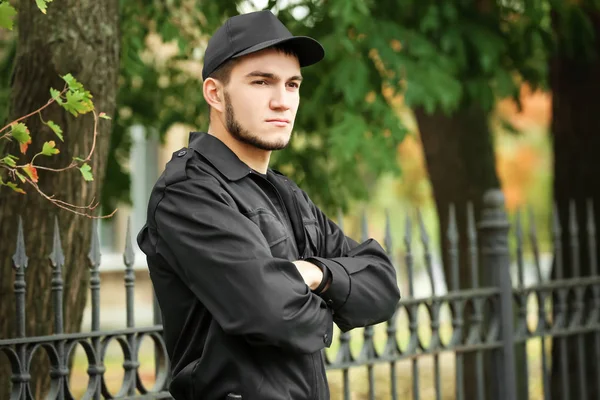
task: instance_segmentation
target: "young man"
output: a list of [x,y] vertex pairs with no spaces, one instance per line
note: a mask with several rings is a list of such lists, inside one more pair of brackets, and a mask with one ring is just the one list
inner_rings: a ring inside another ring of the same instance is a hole
[[177,151],[154,187],[149,203],[147,223],[138,236],[139,247],[146,253],[150,274],[162,313],[165,339],[172,366],[171,393],[175,399],[312,400],[330,399],[321,350],[331,344],[334,321],[342,331],[387,321],[395,311],[399,296],[394,267],[379,244],[371,239],[360,245],[348,237],[314,205],[306,194],[288,178],[268,168],[271,151],[285,148],[290,139],[298,106],[302,67],[316,63],[324,57],[322,45],[310,38],[293,36],[271,12],[264,11],[232,17],[218,30],[209,42],[204,61],[204,96],[211,109],[211,120],[207,133],[191,133],[189,147]]

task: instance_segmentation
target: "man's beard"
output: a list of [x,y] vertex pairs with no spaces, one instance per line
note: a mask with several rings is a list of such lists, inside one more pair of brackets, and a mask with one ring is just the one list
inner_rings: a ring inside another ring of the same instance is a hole
[[236,118],[229,94],[225,91],[224,95],[225,99],[225,107],[226,127],[230,134],[237,140],[262,150],[269,151],[281,150],[287,147],[289,141],[281,140],[274,142],[265,141],[261,138],[254,135],[240,125]]

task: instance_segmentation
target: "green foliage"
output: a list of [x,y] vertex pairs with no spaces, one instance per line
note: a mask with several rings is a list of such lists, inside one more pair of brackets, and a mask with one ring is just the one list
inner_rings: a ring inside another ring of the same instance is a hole
[[574,2],[568,2],[560,0],[549,0],[550,5],[555,12],[555,18],[553,22],[556,28],[557,33],[556,42],[556,50],[564,56],[583,63],[588,62],[596,57],[597,52],[596,50],[600,43],[600,38],[595,37],[594,30],[589,14],[600,12],[600,1],[596,0],[585,0]]
[[[64,141],[62,128],[53,121],[43,121],[42,112],[51,104],[56,103],[76,117],[93,111],[94,116],[94,135],[96,135],[97,124],[98,118],[111,119],[104,113],[96,114],[92,100],[92,95],[71,74],[67,74],[62,77],[66,85],[62,91],[52,88],[50,90],[51,99],[40,108],[8,124],[0,129],[0,142],[4,140],[15,140],[19,145],[19,150],[23,155],[27,155],[28,146],[32,143],[32,135],[24,120],[37,114],[44,125],[48,126],[57,136],[60,140]],[[55,141],[47,141],[43,143],[41,151],[36,154],[25,164],[17,164],[18,157],[7,153],[0,161],[0,168],[8,172],[7,176],[14,181],[6,181],[0,178],[0,186],[6,186],[19,193],[25,194],[24,190],[18,185],[17,178],[22,183],[28,183],[47,200],[60,207],[81,215],[92,216],[85,211],[93,212],[95,205],[80,207],[57,199],[42,192],[37,184],[39,180],[38,167],[34,162],[38,156],[53,156],[60,153]],[[93,181],[93,175],[90,167],[87,163],[91,157],[93,149],[85,159],[74,157],[70,165],[62,168],[43,167],[48,171],[60,173],[69,169],[78,167],[85,181]]]
[[[374,181],[384,173],[398,173],[396,146],[406,134],[394,101],[400,98],[410,107],[421,107],[426,111],[451,113],[474,102],[490,112],[499,98],[512,97],[518,101],[520,83],[527,82],[534,88],[545,87],[548,53],[555,45],[550,22],[551,10],[568,17],[564,23],[571,36],[577,34],[583,47],[589,46],[589,25],[578,11],[558,0],[529,1],[419,0],[370,0],[305,0],[285,3],[271,0],[266,8],[273,9],[294,34],[316,37],[324,46],[327,54],[324,61],[303,71],[302,100],[295,126],[295,136],[290,147],[273,155],[271,165],[294,178],[326,210],[331,211],[353,199],[367,198]],[[201,62],[203,50],[209,37],[226,18],[237,13],[243,1],[193,3],[182,0],[148,3],[139,1],[121,1],[122,53],[118,102],[120,111],[115,117],[102,204],[113,209],[117,201],[129,201],[129,176],[124,167],[131,144],[128,128],[139,123],[162,137],[173,123],[188,124],[196,130],[207,130],[208,118],[200,77],[183,66],[186,61]],[[159,34],[164,42],[174,41],[180,52],[166,60],[154,59],[147,51],[146,39],[149,33]],[[296,19],[293,14],[303,8],[307,17]]]
[[27,144],[31,143],[31,138],[29,130],[24,123],[13,123],[11,126],[11,136],[21,144]]
[[6,186],[10,188],[14,191],[21,194],[25,194],[25,191],[19,187],[18,186],[16,183],[8,181],[9,182],[5,182],[0,176],[0,186]]
[[47,10],[47,4],[53,1],[54,0],[36,0],[36,3],[38,7],[42,13],[46,14]]
[[50,91],[52,98],[67,111],[71,113],[74,116],[87,113],[93,110],[94,106],[92,100],[92,96],[89,91],[85,90],[82,84],[75,79],[70,73],[62,77],[66,83],[68,88],[65,93],[65,97],[55,89],[51,88]]
[[93,175],[91,171],[91,167],[87,164],[83,164],[79,169],[85,181],[93,181]]
[[[378,48],[383,63],[390,74],[389,84],[405,89],[405,101],[409,107],[422,107],[429,112],[440,110],[450,114],[459,108],[474,102],[483,106],[485,110],[491,110],[498,97],[518,96],[520,84],[524,78],[535,87],[543,84],[546,66],[544,41],[550,42],[549,25],[546,21],[547,14],[536,7],[526,7],[526,2],[504,2],[446,1],[442,3],[430,1],[405,1],[394,7],[395,2],[383,0],[377,3],[370,19],[365,21],[359,28],[367,36],[378,37]],[[397,51],[389,44],[397,40]]]
[[16,12],[15,8],[10,5],[7,0],[0,3],[0,29],[6,29],[13,30],[13,20],[17,12]]
[[61,141],[64,141],[63,135],[62,134],[63,132],[61,127],[52,121],[47,121],[45,124],[54,132]]
[[[331,211],[355,197],[365,197],[368,193],[368,183],[384,172],[397,171],[396,148],[405,132],[392,106],[382,93],[382,79],[374,63],[368,56],[370,50],[366,44],[340,39],[337,22],[349,25],[369,14],[368,2],[356,1],[347,4],[338,0],[330,10],[307,4],[313,10],[305,20],[297,21],[291,15],[291,7],[280,9],[279,16],[295,35],[313,35],[326,46],[327,60],[303,71],[304,79],[301,91],[302,103],[296,120],[293,144],[287,150],[273,154],[272,166],[291,176],[303,186],[319,204]],[[176,2],[170,5],[161,3],[149,8],[135,2],[122,3],[122,24],[124,28],[121,78],[121,88],[118,101],[122,111],[116,115],[102,204],[112,209],[117,201],[128,201],[129,180],[119,154],[126,154],[132,143],[126,132],[131,125],[139,124],[156,131],[162,136],[173,123],[185,123],[197,130],[206,130],[208,126],[208,110],[202,94],[201,78],[182,69],[179,64],[185,60],[201,61],[198,55],[206,40],[226,18],[238,13],[237,2],[214,2],[186,11],[187,25],[177,11],[185,2]],[[180,51],[176,56],[162,63],[140,57],[145,48],[143,38],[151,31],[159,33],[164,41],[176,40]],[[370,94],[371,102],[364,101]]]
[[16,160],[18,160],[18,158],[16,156],[12,155],[7,155],[1,160],[0,161],[10,167],[15,167],[16,165]]
[[56,144],[54,141],[48,141],[43,144],[42,152],[41,153],[42,155],[51,156],[59,153],[60,151],[56,147],[55,148]]

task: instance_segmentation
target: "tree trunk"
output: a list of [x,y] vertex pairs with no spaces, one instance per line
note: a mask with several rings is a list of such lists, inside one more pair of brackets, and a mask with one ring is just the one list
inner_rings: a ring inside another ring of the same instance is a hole
[[[595,210],[595,223],[596,229],[600,228],[600,186],[597,182],[600,174],[600,165],[598,161],[598,152],[600,148],[600,27],[600,11],[586,13],[591,21],[596,40],[587,48],[595,53],[595,59],[591,60],[579,52],[571,58],[564,46],[559,46],[557,52],[550,61],[550,83],[553,96],[552,104],[553,118],[551,127],[555,160],[554,165],[554,198],[558,209],[562,231],[561,241],[562,247],[562,268],[564,277],[576,277],[573,255],[579,256],[580,275],[588,277],[591,273],[587,229],[586,200],[592,200]],[[597,354],[600,350],[595,343],[593,334],[587,334],[584,339],[583,348],[583,358],[579,358],[578,338],[573,336],[566,339],[567,351],[567,362],[561,358],[561,339],[555,339],[552,348],[552,398],[564,398],[564,394],[569,390],[571,399],[596,399],[600,397]],[[569,231],[569,203],[572,199],[577,210],[579,249],[574,255]],[[587,291],[585,315],[589,315],[592,306],[591,291]],[[561,377],[564,365],[568,375],[567,388],[563,387]],[[574,316],[573,303],[566,310],[567,321]],[[555,28],[558,33],[562,28],[555,14],[554,19]],[[581,382],[587,390],[587,396],[580,392]],[[596,236],[595,249],[600,247],[600,236]],[[553,278],[557,277],[556,263],[553,269]],[[584,363],[582,372],[579,363]]]
[[[111,115],[115,113],[120,47],[118,0],[66,0],[49,4],[47,15],[42,14],[33,1],[19,1],[17,54],[13,73],[10,120],[26,115],[46,103],[50,97],[49,88],[62,90],[65,82],[58,76],[70,73],[92,93],[96,110]],[[26,303],[26,336],[53,334],[53,313],[51,297],[51,268],[48,257],[51,252],[54,216],[58,217],[65,263],[63,271],[64,285],[64,332],[79,332],[88,289],[87,254],[89,250],[91,227],[91,219],[75,215],[53,206],[28,186],[23,186],[28,194],[20,195],[5,187],[0,187],[0,273],[3,278],[0,282],[0,338],[15,337],[15,305],[13,288],[14,276],[11,258],[15,251],[18,215],[23,217],[26,248],[29,261],[25,276],[27,284]],[[43,141],[56,140],[61,153],[52,157],[36,157],[36,163],[54,168],[67,166],[74,157],[85,158],[91,148],[93,136],[93,116],[88,114],[75,118],[57,106],[53,105],[43,112],[44,121],[52,120],[61,126],[64,132],[64,144],[34,116],[25,121],[31,132],[33,142],[22,161],[31,159],[32,154],[40,151]],[[72,204],[86,205],[99,197],[105,169],[111,128],[110,121],[100,120],[95,151],[91,163],[95,181],[86,183],[77,169],[59,173],[38,170],[40,190]],[[32,367],[32,386],[34,398],[42,398],[50,380],[48,372],[40,362]],[[10,374],[4,362],[0,371],[0,398],[8,398]],[[18,155],[13,143],[7,148],[11,154]]]
[[[446,115],[440,111],[430,114],[419,108],[415,111],[425,155],[426,163],[437,209],[440,232],[442,261],[448,289],[453,290],[453,276],[449,259],[447,235],[450,203],[455,206],[459,238],[459,289],[472,288],[467,236],[467,212],[466,205],[469,201],[473,204],[476,221],[479,221],[483,197],[486,190],[500,187],[495,167],[495,157],[493,142],[488,123],[488,114],[476,106],[464,106],[452,115]],[[477,371],[474,355],[466,352],[464,359],[464,381],[465,399],[478,399],[476,388]],[[480,265],[479,274],[479,287],[488,285],[487,275]],[[469,322],[469,315],[464,315],[465,335]],[[485,389],[490,390],[488,383],[493,381],[494,377],[485,380]]]

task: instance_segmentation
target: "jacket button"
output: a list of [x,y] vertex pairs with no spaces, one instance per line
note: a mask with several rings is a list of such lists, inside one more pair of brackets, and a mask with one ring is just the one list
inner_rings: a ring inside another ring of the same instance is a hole
[[179,157],[185,156],[184,155],[188,152],[185,150],[180,151],[177,155]]
[[331,307],[333,307],[333,301],[334,300],[330,299],[327,301],[327,305]]
[[323,337],[324,344],[325,342],[327,345],[328,341],[328,337],[329,338],[327,333],[325,333]]

